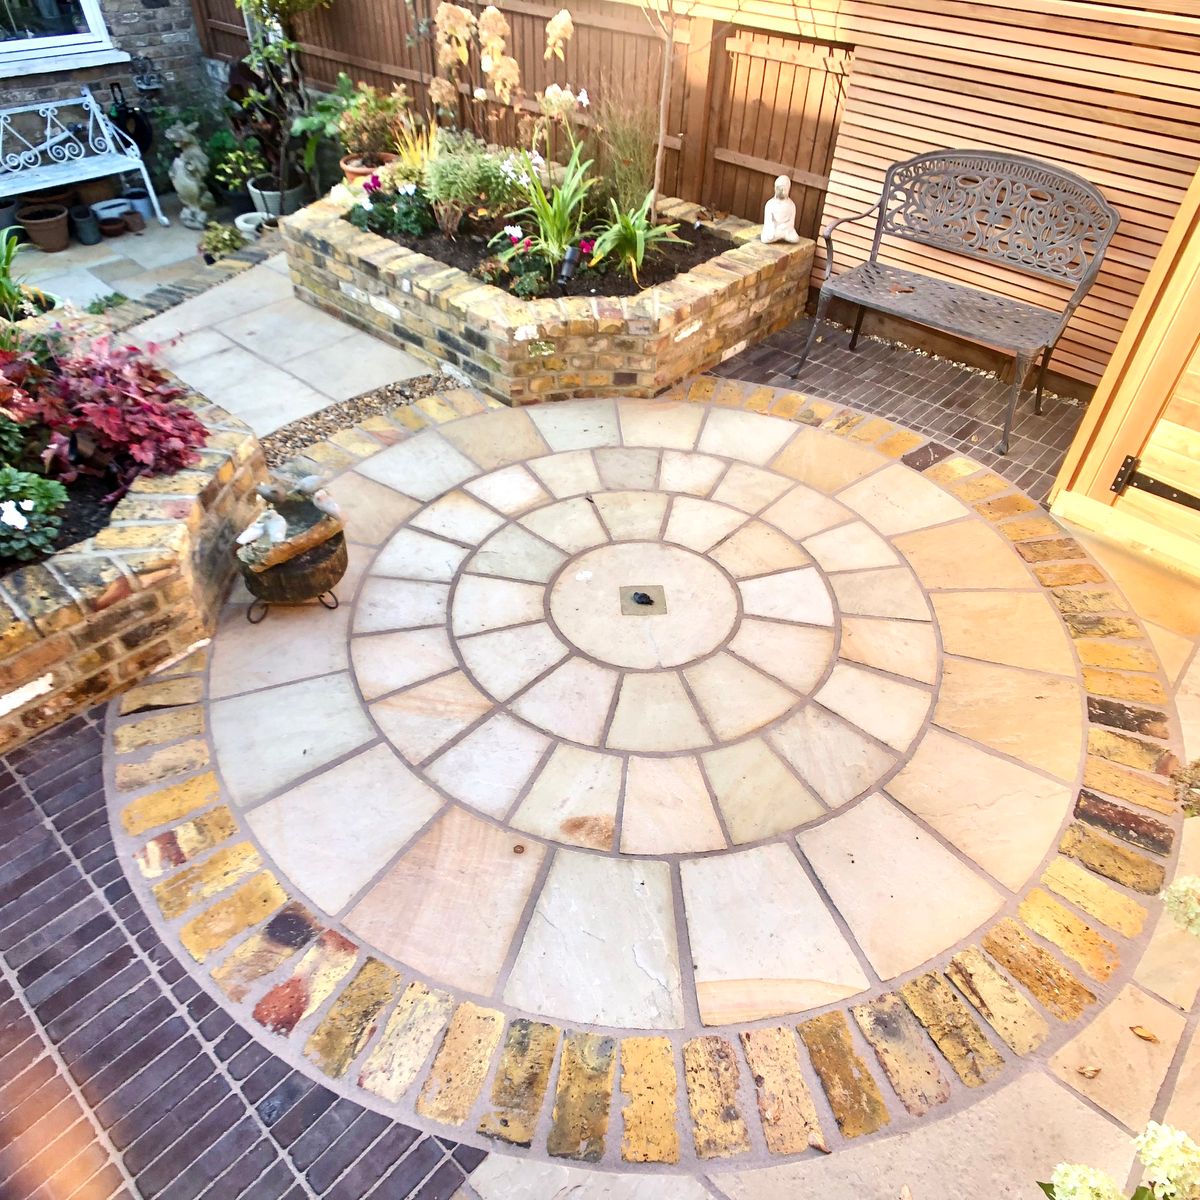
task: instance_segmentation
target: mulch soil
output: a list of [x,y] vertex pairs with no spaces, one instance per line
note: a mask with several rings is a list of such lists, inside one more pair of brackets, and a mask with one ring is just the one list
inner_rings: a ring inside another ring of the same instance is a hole
[[[681,244],[669,243],[647,255],[636,282],[612,263],[603,262],[594,270],[582,269],[563,287],[556,284],[550,296],[632,296],[649,287],[665,282],[731,248],[729,240],[714,234],[702,225],[680,227],[675,233],[683,240]],[[464,222],[457,236],[450,239],[437,231],[420,239],[399,235],[392,239],[409,248],[472,274],[482,261],[494,256],[503,246],[489,248],[489,241],[509,222],[499,220],[492,222]],[[512,277],[495,284],[511,291]]]

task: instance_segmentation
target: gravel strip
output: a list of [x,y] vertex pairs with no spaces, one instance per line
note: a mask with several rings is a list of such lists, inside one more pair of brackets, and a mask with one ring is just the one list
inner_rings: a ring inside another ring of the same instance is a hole
[[260,439],[269,467],[280,467],[313,444],[327,439],[339,430],[351,428],[370,416],[386,413],[433,393],[462,386],[459,381],[443,373],[432,373],[387,385],[344,402],[337,403],[287,425]]

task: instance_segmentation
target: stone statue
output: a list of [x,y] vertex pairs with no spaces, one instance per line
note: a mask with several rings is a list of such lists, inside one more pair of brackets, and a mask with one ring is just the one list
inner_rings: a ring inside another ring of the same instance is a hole
[[782,241],[794,243],[801,239],[795,229],[796,213],[795,203],[790,199],[791,180],[787,176],[781,175],[775,179],[774,195],[765,205],[762,229],[760,237],[762,242],[767,243]]
[[185,227],[198,230],[204,229],[215,206],[215,200],[205,184],[210,161],[198,143],[196,135],[198,125],[177,123],[166,130],[166,137],[181,151],[170,166],[169,178],[183,206],[180,219]]
[[258,494],[268,505],[237,538],[237,557],[250,572],[259,573],[296,558],[340,533],[345,528],[342,513],[334,498],[325,490],[321,476],[313,475],[298,479],[278,474],[257,488]]

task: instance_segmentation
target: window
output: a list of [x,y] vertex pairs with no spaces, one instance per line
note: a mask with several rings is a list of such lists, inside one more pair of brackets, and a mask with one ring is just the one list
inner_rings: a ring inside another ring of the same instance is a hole
[[0,77],[122,60],[128,56],[114,49],[97,0],[0,0]]

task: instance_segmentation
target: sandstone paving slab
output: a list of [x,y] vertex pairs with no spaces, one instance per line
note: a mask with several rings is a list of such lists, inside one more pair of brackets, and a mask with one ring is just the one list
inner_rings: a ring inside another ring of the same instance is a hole
[[472,1173],[470,1185],[482,1200],[556,1200],[567,1195],[580,1200],[711,1200],[712,1194],[701,1180],[675,1174],[663,1174],[596,1172],[581,1168],[492,1155]]
[[973,588],[985,583],[989,590],[1028,589],[1034,584],[1028,568],[1013,552],[1010,545],[999,535],[981,526],[979,521],[965,519],[932,528],[900,534],[894,540],[895,545],[908,561],[923,584],[930,589]]
[[728,643],[729,651],[771,675],[800,694],[811,694],[829,669],[834,647],[834,635],[829,629],[814,627],[806,627],[775,621],[743,618],[734,637]]
[[[606,399],[575,404],[535,406],[524,410],[551,449],[559,452],[619,444],[621,440],[617,429],[617,405]],[[626,439],[625,444],[633,444]]]
[[787,445],[770,463],[770,467],[830,496],[845,486],[880,468],[883,464],[880,456],[867,448],[838,438],[822,431],[801,428]]
[[931,695],[923,689],[888,676],[878,674],[849,664],[839,663],[834,668],[829,678],[815,694],[815,699],[826,708],[849,720],[878,740],[896,750],[906,750],[923,724],[931,702]]
[[717,505],[707,500],[685,496],[676,496],[672,502],[663,536],[666,541],[678,544],[699,552],[708,550],[746,522],[747,515],[739,509]]
[[221,762],[225,785],[237,803],[246,806],[270,795],[279,788],[374,740],[375,732],[357,700],[349,675],[342,672],[217,701],[211,706],[211,732]]
[[[469,545],[478,542],[504,524],[503,516],[464,491],[456,490],[446,493],[432,503],[416,511],[411,520],[411,526]],[[416,502],[403,498],[406,505],[416,506]],[[376,502],[372,496],[372,509]]]
[[467,552],[465,548],[447,540],[409,529],[403,529],[387,542],[372,564],[372,574],[387,577],[440,581],[449,583],[454,577]]
[[662,453],[659,478],[660,486],[670,492],[687,494],[702,497],[709,495],[716,484],[729,467],[724,460],[712,456],[681,452],[668,449]]
[[654,757],[637,755],[628,759],[620,843],[622,852],[633,854],[665,854],[723,849],[726,842],[697,758],[693,756]]
[[282,871],[317,905],[329,913],[337,913],[436,813],[444,802],[427,783],[404,766],[386,746],[375,745],[254,808],[246,818],[261,843]]
[[736,844],[751,842],[782,833],[824,813],[826,808],[796,777],[760,736],[701,754],[701,760],[732,841]]
[[1057,613],[1048,600],[1036,593],[943,592],[931,596],[945,653],[1063,675],[1074,675],[1076,668],[1075,656]]
[[748,513],[757,513],[792,487],[791,481],[776,473],[742,463],[734,463],[726,472],[710,496],[713,501],[738,508]]
[[[895,806],[877,794],[825,823],[799,835],[800,846],[851,931],[884,981],[912,969],[968,935],[1001,907],[1004,897]],[[904,922],[897,924],[886,916],[897,909],[905,913]]]
[[431,500],[477,473],[475,464],[434,432],[423,432],[406,441],[401,442],[364,461],[358,468],[360,473],[405,495],[420,500]]
[[885,535],[894,535],[947,522],[965,516],[968,511],[963,504],[937,486],[901,464],[894,464],[857,483],[852,484],[838,493],[838,500],[860,514]]
[[[396,958],[456,986],[475,992],[491,991],[501,969],[537,875],[544,851],[538,844],[527,845],[519,856],[513,852],[520,839],[452,807],[360,898],[345,920],[349,930]],[[477,882],[482,875],[489,879],[487,894],[482,894]],[[397,912],[405,914],[402,923],[393,919]]]
[[602,486],[593,455],[587,450],[576,450],[549,455],[531,462],[528,466],[544,488],[556,497],[563,498],[579,496],[600,490]]
[[1028,880],[1055,841],[1073,800],[1069,786],[1004,758],[978,745],[930,728],[909,760],[887,784],[886,791],[1004,885],[1016,890]]
[[451,614],[451,631],[455,636],[464,637],[489,630],[499,629],[540,620],[544,613],[543,592],[536,584],[464,574],[455,587],[453,608]]
[[683,1004],[669,869],[662,863],[609,859],[560,849],[542,889],[504,991],[505,1000],[516,1007],[563,1020],[597,1025],[646,1029],[678,1028],[683,1022]]
[[939,666],[937,642],[931,625],[915,622],[902,623],[876,618],[843,616],[838,654],[843,659],[928,684],[936,683]]
[[375,702],[370,709],[371,715],[383,734],[409,763],[416,764],[432,756],[453,738],[489,713],[493,707],[492,700],[479,691],[463,672],[453,672],[389,695]]
[[512,705],[513,711],[529,722],[545,730],[588,745],[599,745],[620,677],[617,671],[573,656],[523,693]]
[[783,845],[773,844],[716,858],[691,860],[680,867],[701,1017],[708,1024],[776,1016],[846,997],[867,987],[868,981],[853,952],[794,855]]
[[583,497],[574,497],[561,503],[526,514],[520,521],[523,526],[560,549],[573,554],[608,541],[607,532],[597,516],[595,506]]
[[427,767],[427,777],[450,795],[482,813],[498,818],[505,817],[550,748],[550,739],[538,731],[523,725],[504,713],[496,713],[436,758]]
[[593,452],[603,489],[614,492],[652,489],[656,482],[659,458],[656,452],[648,449],[624,448],[603,448]]
[[551,840],[598,849],[611,849],[614,841],[617,811],[621,796],[625,763],[620,757],[559,743],[536,776],[512,818],[515,827]]
[[900,561],[898,555],[881,535],[862,521],[851,521],[807,537],[803,541],[804,547],[826,572],[893,566]]
[[932,616],[928,602],[918,583],[906,568],[896,567],[837,573],[831,577],[831,584],[840,610],[849,616],[882,617],[902,620],[929,621]]
[[849,509],[814,488],[797,485],[762,512],[761,516],[790,537],[801,542],[813,535],[850,521],[855,516]]
[[[465,420],[452,422],[445,427],[443,434],[449,442],[479,465],[489,470],[547,453],[550,448],[526,409],[494,410]],[[566,448],[555,445],[554,449]]]
[[759,418],[754,414],[728,409],[714,408],[709,410],[697,446],[699,451],[722,455],[755,465],[765,465],[794,436],[796,429],[791,423],[773,418]]
[[653,486],[653,481],[645,482],[652,475],[648,460],[645,469],[613,491],[602,491],[593,498],[597,511],[613,541],[655,541],[659,536],[670,499],[665,495],[648,490]]
[[705,415],[704,409],[682,402],[626,400],[620,403],[619,410],[622,439],[625,445],[634,446],[660,447],[683,451],[693,450]]
[[414,581],[373,576],[366,581],[359,597],[354,616],[354,632],[367,633],[398,629],[419,628],[439,625],[444,620],[449,596],[449,584],[432,581]]
[[1150,1117],[1185,1027],[1184,1016],[1134,985],[1127,985],[1093,1022],[1056,1053],[1050,1060],[1050,1069],[1071,1088],[1128,1127],[1140,1131]]
[[425,628],[367,635],[354,638],[350,644],[350,653],[356,680],[365,700],[370,701],[413,684],[457,669],[458,662],[444,627],[433,626]]
[[514,465],[471,480],[465,486],[466,490],[491,507],[508,516],[516,516],[549,500],[549,495],[524,465]]

